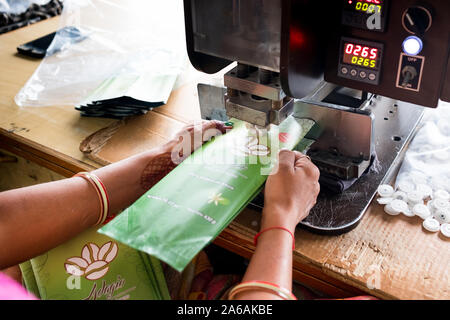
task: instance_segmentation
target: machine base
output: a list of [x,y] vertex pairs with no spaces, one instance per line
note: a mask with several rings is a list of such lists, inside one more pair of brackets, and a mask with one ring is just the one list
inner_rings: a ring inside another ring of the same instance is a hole
[[376,106],[372,110],[374,117],[374,126],[373,135],[376,159],[369,171],[365,174],[348,189],[341,194],[331,194],[324,192],[320,194],[316,205],[301,225],[313,232],[323,234],[340,234],[350,231],[358,225],[375,195],[380,184],[391,182],[402,163],[406,147],[414,135],[425,111],[422,107],[378,96]]
[[[323,190],[318,197],[316,206],[312,209],[309,216],[298,225],[314,233],[329,235],[339,235],[350,231],[358,225],[375,195],[380,184],[389,183],[394,179],[402,163],[407,146],[413,137],[423,116],[424,111],[422,107],[382,97],[376,97],[376,106],[371,110],[374,117],[374,130],[375,159],[370,169],[349,188],[340,194],[333,194]],[[263,195],[261,194],[253,200],[249,206],[257,210],[262,210],[263,202]]]
[[[380,184],[391,182],[402,162],[406,147],[414,135],[422,118],[424,111],[423,107],[379,96],[375,96],[367,107],[363,108],[373,120],[370,128],[365,124],[361,124],[362,117],[357,121],[352,122],[359,133],[364,138],[358,139],[358,136],[342,132],[348,140],[347,144],[352,149],[363,154],[370,152],[375,156],[375,160],[370,169],[349,188],[340,194],[332,194],[325,192],[321,192],[316,205],[311,211],[308,217],[298,225],[315,233],[336,235],[345,233],[356,227],[361,220],[375,195]],[[215,88],[208,85],[198,85],[202,118],[207,119],[221,119],[226,118],[223,97],[225,88]],[[350,113],[341,113],[338,107],[328,111],[318,110],[314,104],[308,106],[303,102],[294,106],[294,116],[303,117],[310,117],[318,123],[325,121],[322,125],[329,126],[334,125],[335,130],[347,131],[348,125],[335,126],[335,122],[341,123]],[[263,196],[259,194],[249,206],[255,209],[262,210]],[[373,150],[369,150],[366,137],[371,132]],[[325,119],[325,113],[329,119]],[[311,110],[307,110],[310,106]]]

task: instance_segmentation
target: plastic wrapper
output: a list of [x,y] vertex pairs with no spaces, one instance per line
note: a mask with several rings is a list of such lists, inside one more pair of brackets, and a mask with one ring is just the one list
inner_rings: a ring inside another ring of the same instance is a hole
[[260,131],[254,126],[242,121],[231,119],[235,126],[231,131],[208,142],[190,156],[132,205],[99,231],[104,234],[139,250],[143,251],[160,259],[179,271],[183,270],[194,257],[211,241],[218,236],[260,191],[267,177],[276,163],[278,152],[281,148],[293,149],[312,128],[315,121],[290,117],[279,126],[271,126],[269,130]]
[[158,260],[126,246],[98,233],[96,228],[92,228],[63,244],[40,256],[34,258],[27,262],[21,264],[21,268],[25,285],[27,289],[41,299],[50,300],[137,300],[153,300],[170,299],[161,264]]
[[[184,35],[183,2],[175,0],[159,1],[135,0],[66,0],[60,20],[59,30],[48,50],[47,55],[29,80],[16,96],[15,100],[18,106],[32,106],[77,105],[83,101],[107,80],[120,78],[135,79],[134,86],[120,92],[130,91],[139,92],[140,98],[150,102],[167,100],[170,90],[161,100],[161,92],[155,97],[151,96],[154,90],[144,94],[145,88],[136,88],[136,83],[148,84],[148,77],[170,79],[173,86],[177,76],[188,66]],[[79,41],[74,41],[72,33],[64,32],[64,28],[76,28],[81,34]]]
[[441,103],[438,109],[431,109],[426,111],[420,128],[409,146],[396,180],[395,186],[397,188],[400,182],[405,181],[411,182],[416,185],[421,184],[425,184],[431,187],[434,191],[443,190],[450,192],[450,104],[445,103]]

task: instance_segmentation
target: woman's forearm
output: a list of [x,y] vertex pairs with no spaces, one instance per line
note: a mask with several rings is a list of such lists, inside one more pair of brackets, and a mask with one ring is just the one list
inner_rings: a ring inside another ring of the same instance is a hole
[[[94,187],[87,181],[80,177],[63,180],[0,193],[0,269],[16,264],[43,253],[68,240],[79,233],[95,224],[99,217],[101,205]],[[189,155],[206,140],[218,134],[222,134],[233,127],[219,121],[202,121],[185,126],[173,139],[163,146],[94,171],[106,187],[109,200],[109,212],[113,214],[129,206],[143,194],[172,170],[176,165],[172,160],[173,155],[177,163]],[[199,135],[200,141],[194,141]]]
[[[292,253],[293,241],[292,237],[287,231],[279,229],[272,229],[261,234],[258,239],[258,244],[254,254],[251,259],[249,266],[243,278],[243,282],[252,281],[263,281],[273,283],[286,289],[291,290],[292,284]],[[281,298],[276,295],[271,293],[267,293],[259,289],[242,292],[236,296],[237,299],[250,300],[275,299]],[[277,226],[282,226],[282,224],[263,221],[261,230]],[[295,232],[295,227],[287,227],[291,232]],[[266,216],[271,214],[266,212]]]
[[[84,178],[76,177],[0,193],[0,269],[16,264],[43,253],[64,242],[95,224],[98,219],[100,211],[100,203],[95,190]],[[167,147],[162,147],[93,171],[104,182],[110,201],[110,213],[116,213],[132,204],[149,188],[173,168]],[[166,167],[152,165],[166,163]]]
[[[293,237],[296,225],[306,217],[315,203],[320,190],[318,181],[320,173],[318,169],[308,157],[296,151],[280,150],[278,157],[278,164],[267,180],[265,187],[265,204],[262,217],[261,230],[268,230],[264,232],[259,236],[257,247],[243,281],[264,281],[272,283],[288,290],[292,289],[292,263]],[[237,299],[271,299],[280,298],[275,294],[264,293],[264,290],[253,290],[251,291],[244,291],[237,295]],[[278,229],[267,229],[270,228],[286,228],[286,230]]]

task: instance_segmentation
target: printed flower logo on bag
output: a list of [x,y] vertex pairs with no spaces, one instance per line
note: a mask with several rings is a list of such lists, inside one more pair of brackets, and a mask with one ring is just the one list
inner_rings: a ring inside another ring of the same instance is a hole
[[227,205],[229,204],[229,200],[225,198],[222,197],[222,193],[218,193],[220,194],[212,194],[209,199],[208,202],[209,203],[214,203],[216,207],[217,206],[220,204],[223,205]]
[[81,257],[72,257],[66,260],[64,266],[67,272],[72,275],[85,277],[88,280],[94,281],[102,278],[109,272],[109,264],[116,258],[118,251],[118,247],[115,242],[109,241],[99,248],[95,243],[89,243],[84,246],[81,252]]

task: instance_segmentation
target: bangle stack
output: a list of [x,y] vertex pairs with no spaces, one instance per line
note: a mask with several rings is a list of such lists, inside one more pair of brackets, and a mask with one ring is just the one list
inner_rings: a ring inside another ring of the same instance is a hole
[[80,172],[73,177],[80,177],[84,179],[90,183],[94,188],[98,196],[100,204],[100,213],[95,225],[100,225],[104,223],[108,215],[109,211],[109,200],[106,188],[102,182],[95,174],[87,172]]
[[264,290],[274,294],[278,296],[284,300],[298,300],[292,293],[292,292],[275,284],[263,281],[247,281],[249,282],[244,282],[237,285],[230,291],[229,295],[229,299],[232,300],[238,294],[244,291],[255,290],[255,289]]

